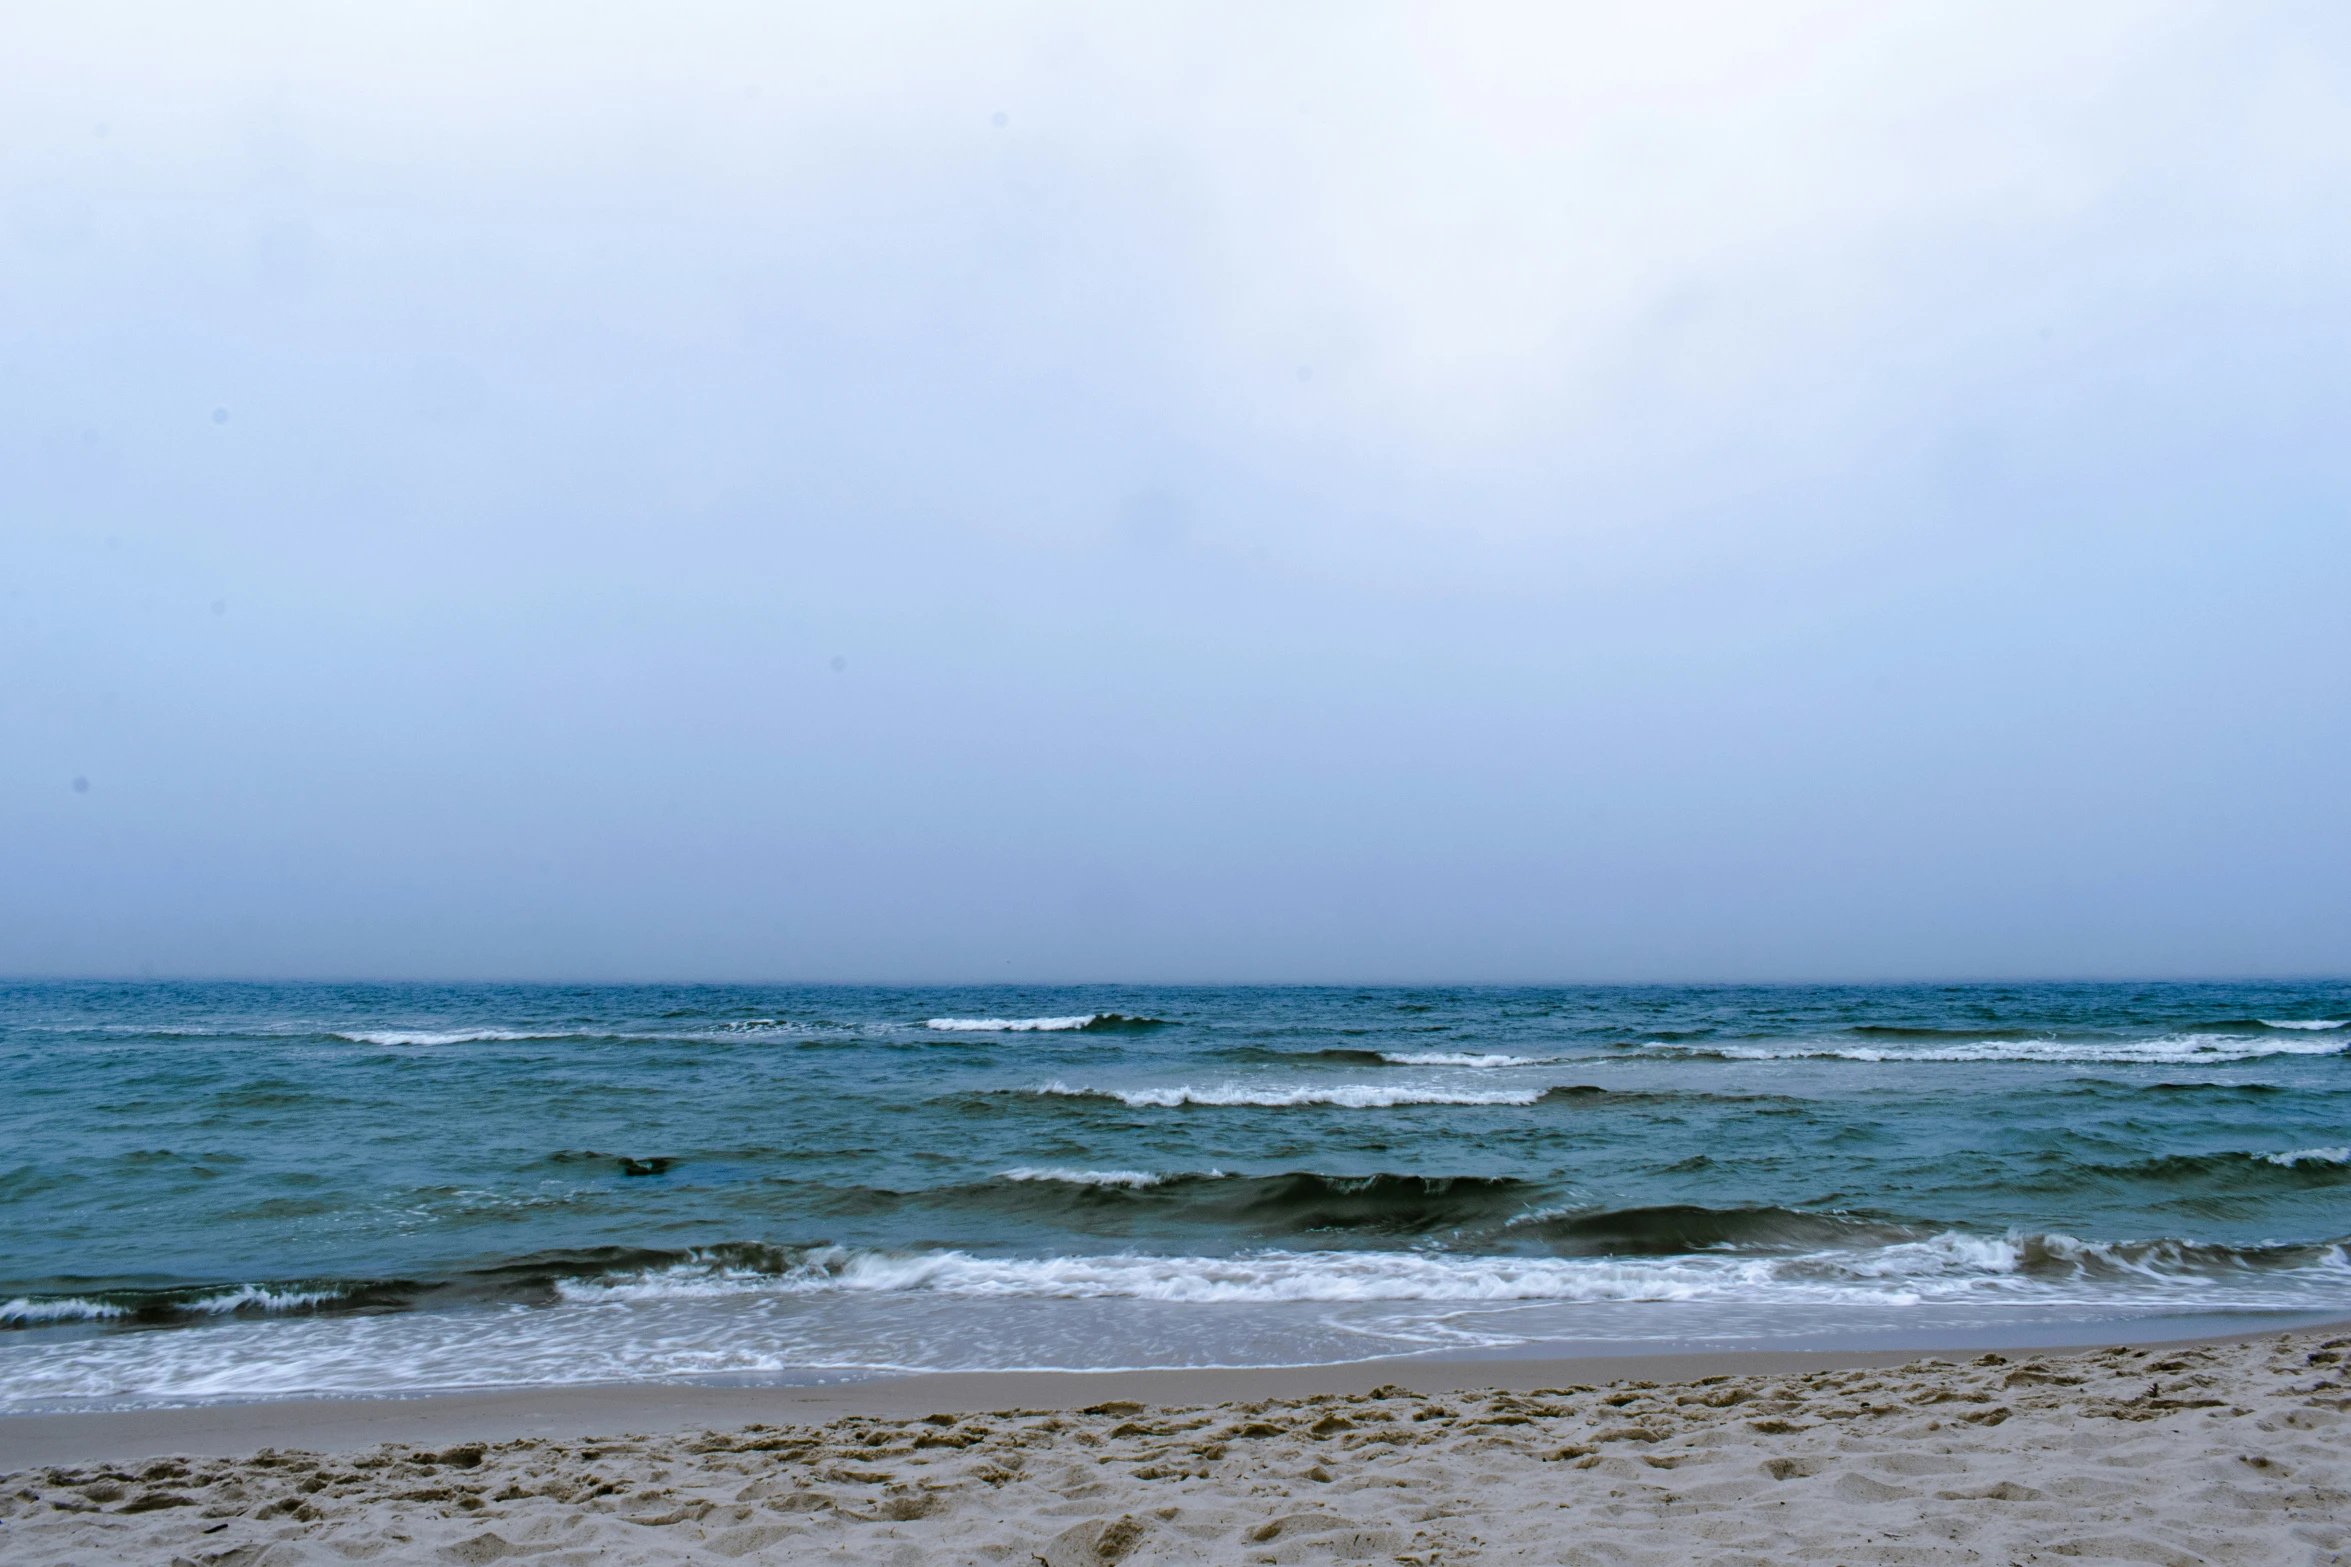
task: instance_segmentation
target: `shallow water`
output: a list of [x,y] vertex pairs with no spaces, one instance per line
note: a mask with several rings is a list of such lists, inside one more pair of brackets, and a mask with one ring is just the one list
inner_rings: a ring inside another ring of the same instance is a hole
[[1272,1363],[1568,1345],[2043,1333],[2082,1323],[2270,1321],[2351,1309],[2351,985],[2335,984],[1377,990],[1342,989],[31,985],[1,989],[0,1407],[680,1376],[803,1377],[890,1369]]

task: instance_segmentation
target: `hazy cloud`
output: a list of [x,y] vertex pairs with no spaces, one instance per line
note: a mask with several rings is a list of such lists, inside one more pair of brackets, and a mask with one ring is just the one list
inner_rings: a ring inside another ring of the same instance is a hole
[[2299,5],[776,7],[85,5],[11,19],[0,72],[0,847],[0,971],[785,977],[1564,978],[2339,970],[2347,947],[2345,504],[2351,500],[2351,25]]

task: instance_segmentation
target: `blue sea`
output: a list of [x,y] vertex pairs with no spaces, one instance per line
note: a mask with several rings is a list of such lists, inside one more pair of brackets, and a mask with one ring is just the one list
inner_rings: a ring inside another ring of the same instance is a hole
[[2289,1325],[2351,1313],[2351,984],[2333,983],[1455,989],[24,984],[0,988],[0,1410],[651,1380],[810,1381],[917,1370],[1305,1364],[1438,1354],[1486,1357],[1667,1347],[2053,1343]]

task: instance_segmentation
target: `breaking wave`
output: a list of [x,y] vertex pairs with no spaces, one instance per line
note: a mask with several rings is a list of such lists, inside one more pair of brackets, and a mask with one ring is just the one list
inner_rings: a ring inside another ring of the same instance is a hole
[[931,1017],[925,1025],[928,1029],[946,1032],[1050,1032],[1073,1031],[1104,1032],[1133,1031],[1167,1026],[1167,1020],[1108,1013],[1057,1017],[1041,1017],[1020,1019]]
[[173,1321],[243,1315],[300,1313],[406,1303],[402,1287],[371,1282],[356,1284],[252,1284],[156,1290],[99,1291],[88,1295],[23,1296],[0,1303],[0,1328],[22,1329],[78,1322],[119,1322],[152,1325]]
[[2113,1287],[2207,1307],[2229,1286],[2270,1285],[2262,1294],[2337,1301],[2351,1274],[2343,1245],[2230,1248],[2170,1240],[2098,1243],[2059,1234],[1974,1235],[1948,1231],[1859,1248],[1596,1257],[1462,1255],[1439,1252],[1265,1250],[1230,1256],[1120,1254],[997,1258],[958,1250],[899,1252],[820,1247],[748,1257],[743,1249],[687,1255],[658,1269],[564,1280],[557,1290],[569,1303],[643,1302],[756,1294],[808,1295],[921,1293],[962,1296],[1078,1299],[1127,1298],[1190,1304],[1388,1301],[1708,1301],[1753,1304],[2087,1301],[2111,1297]]
[[2168,1155],[2120,1164],[2094,1164],[2080,1167],[2087,1176],[2190,1185],[2208,1190],[2232,1187],[2287,1187],[2334,1184],[2351,1178],[2351,1148],[2319,1148],[2269,1153],[2234,1151]]
[[1505,1068],[1557,1064],[1560,1058],[1553,1056],[1529,1056],[1436,1052],[1408,1052],[1404,1053],[1380,1053],[1379,1059],[1387,1064],[1422,1066],[1450,1066],[1476,1068]]
[[2310,1166],[2351,1166],[2351,1146],[2338,1146],[2303,1149],[2261,1156],[2266,1163],[2287,1168]]
[[397,1030],[337,1032],[330,1036],[352,1042],[384,1046],[433,1046],[480,1042],[501,1042],[564,1039],[578,1036],[566,1032],[524,1031],[490,1028],[451,1031]]
[[1465,1106],[1532,1105],[1544,1097],[1546,1090],[1532,1089],[1467,1092],[1424,1087],[1353,1084],[1322,1086],[1257,1086],[1230,1082],[1212,1087],[1179,1086],[1131,1089],[1102,1089],[1053,1081],[1034,1091],[1049,1096],[1115,1100],[1133,1108],[1174,1108],[1186,1106],[1259,1107],[1325,1106],[1352,1109],[1388,1108],[1411,1105],[1454,1105]]
[[127,1315],[126,1307],[112,1302],[78,1297],[55,1297],[41,1298],[19,1297],[0,1304],[0,1326],[16,1328],[76,1321],[109,1320]]
[[779,1019],[761,1018],[714,1023],[698,1030],[659,1031],[548,1027],[515,1029],[490,1027],[454,1030],[396,1029],[334,1031],[323,1037],[363,1044],[391,1047],[423,1047],[496,1042],[538,1042],[619,1043],[665,1045],[754,1041],[773,1036],[805,1036],[816,1028]]
[[1160,1185],[1166,1177],[1147,1171],[1017,1167],[1000,1172],[1000,1179],[1015,1182],[1051,1182],[1082,1186],[1138,1188]]
[[[1034,1298],[1128,1298],[1192,1304],[1378,1301],[1708,1301],[1752,1305],[1857,1302],[2169,1303],[2213,1306],[2221,1295],[2252,1305],[2338,1306],[2351,1275],[2343,1242],[2236,1247],[2174,1239],[2095,1242],[2055,1233],[1973,1234],[1774,1209],[1665,1208],[1589,1214],[1529,1213],[1518,1226],[1549,1243],[1533,1253],[1268,1247],[1231,1254],[992,1256],[961,1248],[903,1249],[740,1243],[682,1250],[615,1248],[524,1258],[466,1276],[476,1304],[605,1305],[749,1296],[908,1294]],[[298,1284],[20,1298],[0,1304],[0,1324],[16,1329],[401,1309],[434,1285]],[[1521,1196],[1510,1180],[1270,1177],[1242,1205],[1282,1210],[1282,1228],[1301,1231],[1337,1224],[1371,1228],[1408,1211],[1407,1229],[1424,1225],[1431,1208],[1450,1206],[1463,1217],[1487,1216]]]
[[[1641,1041],[1643,1048],[1662,1054],[1729,1060],[1840,1059],[1864,1062],[1910,1062],[1979,1063],[2012,1062],[2167,1065],[2215,1065],[2274,1056],[2343,1055],[2347,1047],[2337,1040],[2290,1037],[2269,1037],[2207,1032],[2138,1039],[2100,1039],[1974,1034],[1965,1042],[1922,1048],[1799,1040],[1780,1043],[1712,1043],[1699,1047],[1655,1039]],[[1899,1031],[1906,1037],[1918,1037],[1922,1031]]]

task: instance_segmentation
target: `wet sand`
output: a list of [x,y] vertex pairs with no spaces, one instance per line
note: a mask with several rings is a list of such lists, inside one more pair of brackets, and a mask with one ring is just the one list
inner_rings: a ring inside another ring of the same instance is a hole
[[729,1428],[757,1423],[819,1423],[859,1414],[891,1418],[937,1411],[1011,1407],[1073,1410],[1108,1399],[1205,1406],[1258,1398],[1356,1394],[1399,1379],[1433,1392],[1467,1388],[1524,1389],[1595,1378],[1682,1381],[1701,1377],[1897,1365],[1918,1357],[1905,1351],[1704,1353],[1562,1359],[1383,1361],[1310,1367],[1100,1372],[985,1372],[857,1379],[810,1386],[641,1384],[442,1394],[406,1398],[295,1400],[0,1418],[0,1472],[41,1464],[167,1454],[216,1456],[249,1453],[263,1446],[335,1450],[380,1443],[427,1445],[533,1437],[572,1438],[624,1430],[640,1434]]
[[1112,1562],[1950,1562],[2338,1563],[2351,1560],[2351,1391],[2340,1375],[2351,1340],[2339,1327],[2225,1342],[1956,1356],[1791,1354],[1431,1363],[1243,1371],[924,1377],[807,1388],[630,1388],[11,1418],[0,1423],[0,1562],[184,1562],[206,1567],[376,1561],[606,1563],[857,1561],[1071,1566]]

